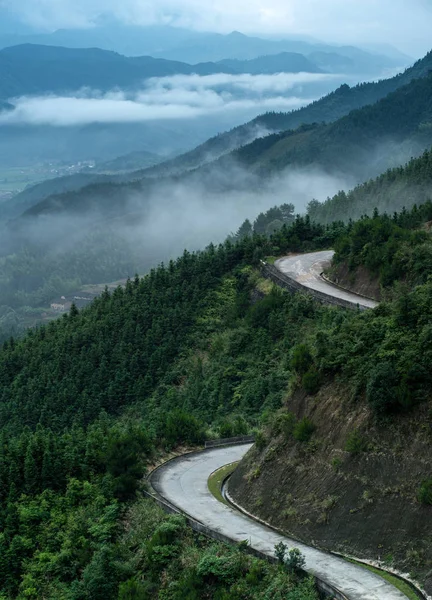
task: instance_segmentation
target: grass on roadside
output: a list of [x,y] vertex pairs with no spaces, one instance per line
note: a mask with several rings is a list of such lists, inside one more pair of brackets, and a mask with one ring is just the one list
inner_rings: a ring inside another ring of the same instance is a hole
[[346,559],[350,562],[357,565],[367,569],[377,575],[384,579],[404,594],[411,600],[419,600],[420,596],[416,592],[409,584],[390,573],[383,571],[372,566],[361,562],[356,561],[352,559]]
[[208,487],[213,496],[220,502],[229,505],[222,495],[222,484],[226,477],[232,473],[235,469],[238,464],[238,461],[227,465],[217,470],[211,474],[208,480]]

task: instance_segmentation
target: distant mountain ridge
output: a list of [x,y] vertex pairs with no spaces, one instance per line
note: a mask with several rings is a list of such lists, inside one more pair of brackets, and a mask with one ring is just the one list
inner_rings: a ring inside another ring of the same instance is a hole
[[282,52],[296,52],[308,57],[315,52],[335,53],[340,56],[350,59],[351,68],[349,72],[363,73],[364,75],[373,73],[378,74],[387,69],[406,66],[411,61],[407,56],[405,61],[382,55],[368,52],[352,46],[338,46],[299,40],[265,40],[260,38],[247,36],[239,32],[233,32],[225,36],[214,34],[206,38],[189,43],[187,40],[174,49],[155,53],[154,56],[167,59],[176,56],[178,60],[183,60],[187,62],[193,61],[195,56],[201,56],[202,60],[213,61],[219,61],[225,58],[250,59],[265,54],[276,54]]
[[31,45],[22,45],[0,50],[0,98],[7,99],[18,95],[45,93],[62,93],[78,90],[85,87],[102,91],[109,91],[115,88],[126,89],[139,89],[145,80],[156,77],[197,74],[202,76],[221,73],[230,74],[272,74],[281,72],[294,73],[304,72],[317,73],[323,72],[317,66],[300,54],[286,53],[274,56],[264,56],[254,60],[213,63],[202,63],[193,65],[146,56],[129,58],[116,53],[95,48],[85,49],[74,49],[59,47]]
[[[189,63],[208,62],[215,62],[225,59],[249,60],[260,56],[285,52],[299,53],[307,57],[314,52],[334,53],[351,60],[347,65],[357,73],[378,75],[385,70],[408,65],[413,59],[392,48],[380,47],[365,50],[351,46],[344,46],[327,44],[314,40],[295,37],[279,40],[264,39],[248,36],[236,31],[226,35],[208,32],[200,32],[172,26],[150,26],[142,27],[103,21],[90,29],[61,29],[52,33],[32,34],[21,30],[14,34],[0,34],[0,48],[27,43],[75,48],[96,47],[106,50],[111,50],[127,56],[139,56],[146,55]],[[4,16],[0,7],[0,20]]]

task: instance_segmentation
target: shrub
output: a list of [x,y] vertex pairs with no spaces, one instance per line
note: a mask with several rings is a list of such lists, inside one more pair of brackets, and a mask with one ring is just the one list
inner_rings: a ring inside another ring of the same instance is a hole
[[203,443],[205,436],[205,431],[203,425],[193,416],[181,410],[175,410],[167,414],[165,422],[162,427],[161,436],[165,439],[167,447],[172,447],[178,444],[184,443],[193,444],[198,444]]
[[290,412],[277,415],[272,425],[272,435],[277,436],[275,435],[283,434],[287,438],[292,435],[295,426],[296,420],[294,414]]
[[156,586],[148,582],[139,582],[136,578],[132,578],[127,581],[120,584],[119,589],[118,600],[148,600],[151,596],[155,597],[157,590]]
[[260,430],[256,435],[255,438],[255,445],[258,450],[261,451],[266,447],[267,443],[267,441],[264,435]]
[[268,328],[271,314],[280,310],[283,306],[285,302],[285,297],[282,291],[277,288],[273,288],[270,294],[252,306],[249,311],[248,316],[249,324],[253,327],[259,327]]
[[427,505],[432,505],[432,477],[423,482],[419,490],[418,495],[418,499],[422,504]]
[[287,550],[287,546],[284,542],[280,542],[274,546],[274,553],[277,560],[278,560],[279,564],[283,565],[285,562],[285,558]]
[[342,466],[342,461],[340,457],[337,457],[333,458],[331,463],[334,470],[337,472],[339,471],[341,466]]
[[289,552],[285,562],[285,566],[288,571],[292,573],[297,573],[302,570],[305,566],[306,562],[304,557],[298,548],[292,548]]
[[248,424],[242,416],[239,415],[232,419],[227,419],[221,422],[217,429],[221,438],[227,438],[239,436],[243,435],[247,435],[248,431]]
[[387,361],[377,365],[371,372],[369,376],[366,390],[367,394],[367,399],[375,411],[379,414],[383,414],[392,410],[398,405],[398,375],[392,363]]
[[299,421],[294,428],[293,434],[295,439],[300,442],[308,442],[310,439],[316,428],[314,424],[306,417]]
[[315,368],[311,368],[302,376],[302,386],[307,393],[312,395],[317,393],[320,387],[321,379],[320,375]]
[[295,346],[292,352],[292,356],[290,362],[291,368],[300,374],[305,374],[310,368],[313,362],[312,356],[308,346],[305,344],[300,344]]
[[357,430],[349,435],[346,442],[345,446],[345,450],[353,454],[359,454],[366,451],[367,447],[367,443],[366,441]]
[[213,548],[211,549],[203,555],[197,566],[197,575],[205,582],[210,583],[215,580],[227,584],[233,583],[240,574],[241,568],[240,562],[232,553],[221,555],[216,554]]
[[173,558],[177,556],[180,550],[179,540],[185,528],[185,519],[181,516],[171,516],[165,521],[158,526],[146,546],[148,561],[157,569],[164,568]]
[[144,468],[141,459],[141,455],[148,453],[149,444],[149,440],[143,432],[133,431],[113,432],[108,441],[108,445],[105,457],[106,467],[113,480],[113,490],[116,497],[123,501],[133,498],[139,485],[139,481],[142,477],[144,473]]

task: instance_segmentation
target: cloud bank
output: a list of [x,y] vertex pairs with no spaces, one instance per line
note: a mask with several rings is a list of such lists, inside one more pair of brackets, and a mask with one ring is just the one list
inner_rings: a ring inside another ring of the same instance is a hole
[[217,115],[223,112],[240,112],[254,109],[258,111],[275,110],[290,110],[298,108],[314,100],[314,98],[300,97],[295,91],[303,93],[306,85],[333,79],[332,75],[303,73],[297,74],[282,74],[273,75],[239,75],[219,74],[207,76],[185,76],[181,75],[149,80],[141,91],[130,93],[115,91],[103,95],[99,92],[90,90],[82,90],[72,95],[60,97],[56,96],[24,97],[12,100],[15,107],[13,111],[0,113],[0,125],[27,124],[37,125],[68,126],[85,125],[93,123],[125,123],[161,120],[192,119],[197,117]]

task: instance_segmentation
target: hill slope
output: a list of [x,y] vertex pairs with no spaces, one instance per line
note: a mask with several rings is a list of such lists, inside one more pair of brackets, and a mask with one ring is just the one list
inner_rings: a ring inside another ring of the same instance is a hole
[[[263,184],[262,177],[283,171],[286,167],[318,168],[329,173],[363,181],[396,164],[403,164],[407,157],[420,153],[432,144],[432,128],[428,125],[432,120],[432,76],[414,81],[375,104],[353,112],[336,122],[326,125],[313,125],[261,138],[195,171],[159,181],[155,178],[141,178],[129,183],[111,183],[95,184],[78,191],[71,191],[66,194],[49,197],[30,207],[23,216],[25,218],[71,211],[78,215],[83,209],[87,212],[98,209],[100,217],[109,214],[121,215],[132,193],[140,192],[142,206],[147,205],[148,190],[157,191],[158,186],[168,186],[179,183],[192,187],[205,181],[207,186],[215,195],[231,189],[245,189]],[[138,174],[133,172],[125,177],[130,180]],[[4,206],[6,210],[13,205],[13,201]],[[170,164],[176,164],[175,158]],[[21,200],[19,195],[15,200]]]
[[376,179],[358,186],[348,193],[342,192],[322,203],[313,200],[308,207],[308,214],[312,220],[327,223],[337,220],[357,219],[364,215],[371,215],[375,207],[381,212],[401,211],[404,207],[409,209],[415,204],[422,204],[431,199],[432,195],[431,179],[432,167],[432,151],[426,151],[421,157],[411,160],[407,165],[389,170]]
[[[153,533],[157,520],[135,496],[145,459],[150,460],[159,444],[166,448],[202,442],[207,425],[225,435],[239,434],[264,421],[271,426],[257,437],[257,451],[249,456],[236,475],[256,503],[249,508],[281,516],[303,528],[301,536],[334,548],[339,518],[343,518],[343,549],[375,559],[377,547],[384,550],[387,563],[406,568],[424,582],[431,567],[430,474],[430,329],[432,286],[429,282],[404,295],[401,300],[366,313],[327,308],[302,295],[291,296],[269,286],[256,269],[260,260],[272,252],[283,254],[329,247],[350,229],[338,223],[328,229],[299,218],[272,238],[250,237],[193,255],[186,253],[180,259],[97,299],[90,307],[79,312],[73,307],[67,316],[20,339],[6,342],[0,350],[0,475],[0,507],[1,591],[7,597],[34,595],[52,600],[68,594],[117,600],[121,583],[124,599],[147,585],[141,596],[151,597],[162,583],[173,577],[171,562],[181,552],[174,522]],[[186,573],[176,589],[196,591],[200,598],[206,590],[197,574],[207,572],[195,549],[182,566]],[[206,561],[225,574],[226,564],[217,550]],[[249,596],[264,575],[247,582]],[[286,405],[295,415],[275,413]],[[399,544],[393,543],[395,524],[399,529]],[[277,591],[289,592],[276,578]],[[336,396],[336,381],[345,388]],[[351,450],[342,450],[349,437]],[[284,476],[268,481],[271,474]],[[386,418],[374,421],[374,414]]]
[[359,181],[377,175],[387,167],[404,162],[404,158],[418,154],[432,143],[432,75],[414,81],[392,93],[375,104],[354,111],[335,122],[325,125],[312,125],[259,139],[220,159],[221,166],[232,160],[244,167],[264,173],[279,171],[289,166],[318,165],[327,171],[355,175]]

